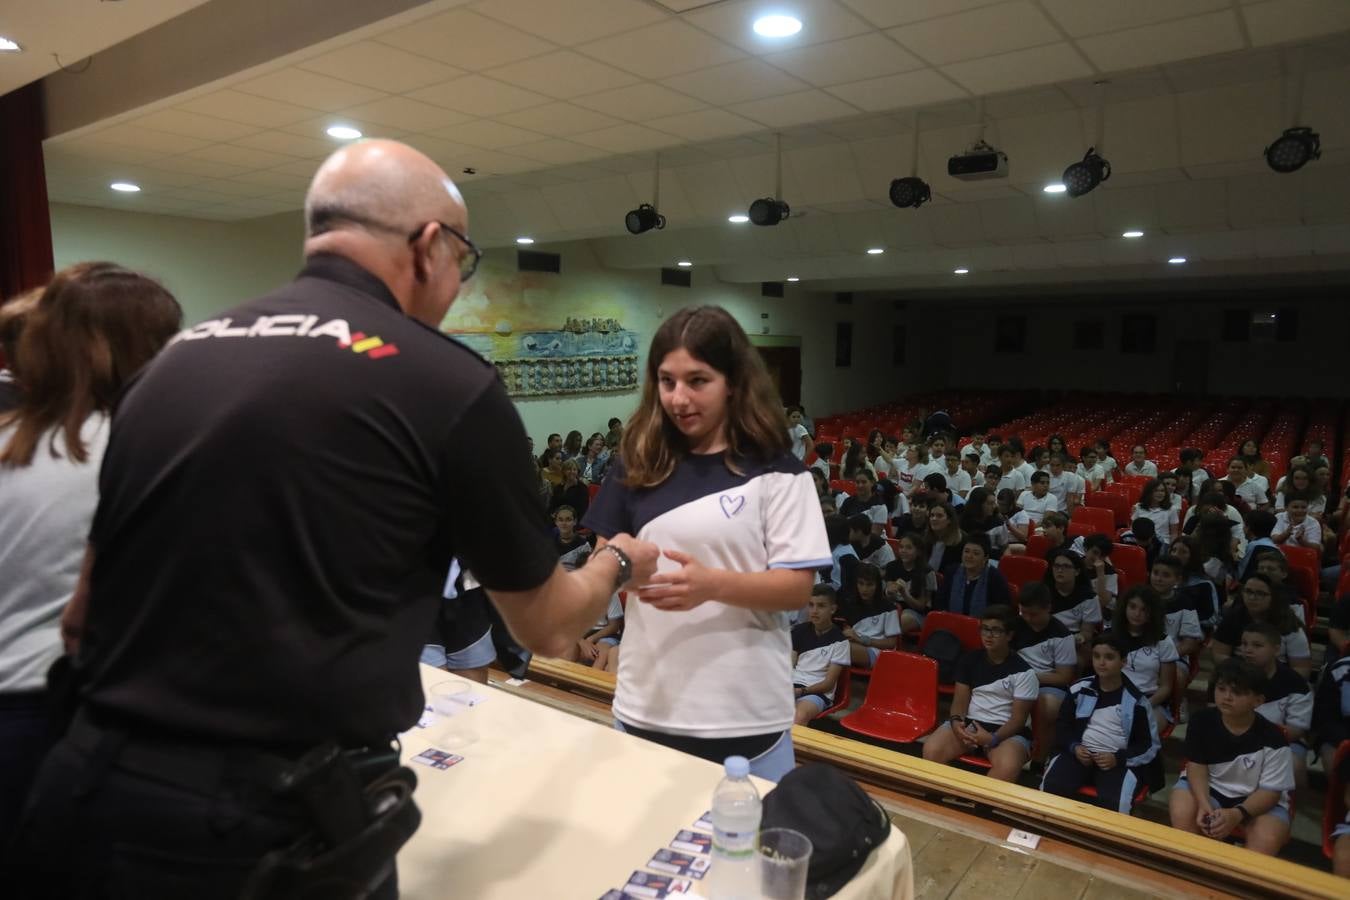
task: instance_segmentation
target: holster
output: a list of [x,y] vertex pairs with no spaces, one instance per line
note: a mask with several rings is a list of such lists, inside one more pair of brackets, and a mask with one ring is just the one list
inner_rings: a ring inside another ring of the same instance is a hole
[[398,764],[398,752],[392,748],[386,753],[351,755],[327,743],[310,752],[280,777],[276,792],[279,800],[292,802],[308,813],[314,829],[288,847],[263,856],[240,897],[244,900],[343,900],[367,897],[394,874],[395,854],[420,825],[421,814],[412,798],[417,778],[412,770]]

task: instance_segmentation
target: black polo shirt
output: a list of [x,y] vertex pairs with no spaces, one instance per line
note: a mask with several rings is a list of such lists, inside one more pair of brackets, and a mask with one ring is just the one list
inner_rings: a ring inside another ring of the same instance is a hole
[[414,724],[423,706],[417,663],[454,556],[489,590],[527,591],[545,582],[558,563],[553,544],[541,527],[540,499],[524,468],[500,463],[524,455],[524,429],[492,366],[462,345],[404,315],[384,283],[345,258],[319,254],[291,284],[183,332],[136,378],[114,415],[90,540],[97,552],[81,667],[88,679],[83,694],[95,713],[113,714],[148,730],[272,745],[309,745],[328,737],[351,743],[372,743]]

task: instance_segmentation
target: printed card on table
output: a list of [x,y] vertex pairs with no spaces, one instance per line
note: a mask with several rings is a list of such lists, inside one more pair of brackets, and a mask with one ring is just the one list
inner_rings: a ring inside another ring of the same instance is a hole
[[693,879],[703,879],[710,866],[710,857],[680,852],[666,847],[656,851],[647,864],[648,868],[656,871]]
[[711,834],[689,830],[681,830],[669,843],[670,847],[676,850],[703,855],[710,854],[712,842]]
[[623,894],[655,900],[662,900],[669,895],[687,893],[691,886],[691,881],[642,871],[634,871],[623,889]]
[[411,758],[411,762],[443,770],[447,769],[463,761],[463,757],[438,748],[429,748]]
[[711,832],[713,829],[712,817],[711,809],[702,814],[693,824],[693,828],[700,831]]

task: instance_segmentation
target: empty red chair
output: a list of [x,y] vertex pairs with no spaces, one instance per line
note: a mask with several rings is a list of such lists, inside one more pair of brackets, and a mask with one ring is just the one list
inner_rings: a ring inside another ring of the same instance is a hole
[[1285,544],[1279,547],[1286,557],[1291,568],[1302,567],[1320,574],[1321,566],[1321,548],[1316,548]]
[[938,665],[936,661],[919,655],[898,651],[882,651],[877,659],[863,704],[839,722],[845,729],[875,738],[905,743],[912,742],[933,730],[937,723],[938,705]]
[[1048,569],[1048,562],[1042,557],[1005,555],[999,561],[998,568],[1010,585],[1016,587],[1019,593],[1021,588],[1026,584],[1037,581],[1042,581]]
[[1114,531],[1115,516],[1112,510],[1084,506],[1080,506],[1073,511],[1071,518],[1069,534],[1074,537],[1073,525],[1080,524],[1089,529],[1086,533],[1098,533],[1109,534]]
[[1130,525],[1132,512],[1134,503],[1127,497],[1117,493],[1102,492],[1093,496],[1094,502],[1088,505],[1109,510],[1112,514],[1114,528],[1125,528]]
[[1147,553],[1144,549],[1135,545],[1114,543],[1110,559],[1117,573],[1118,590],[1122,595],[1129,587],[1148,583]]
[[1334,854],[1334,844],[1332,833],[1336,826],[1343,821],[1346,811],[1344,803],[1344,784],[1337,774],[1344,759],[1350,755],[1350,740],[1340,743],[1335,754],[1333,765],[1327,775],[1329,783],[1324,810],[1323,825],[1323,854],[1330,859]]
[[840,674],[835,690],[833,704],[813,717],[817,719],[828,716],[841,709],[845,709],[849,704],[851,696],[851,670],[846,668]]
[[1031,534],[1028,539],[1026,556],[1038,559],[1044,560],[1046,555],[1051,549],[1051,544],[1049,539],[1045,535]]
[[1074,538],[1085,537],[1094,533],[1098,533],[1093,525],[1079,521],[1069,523],[1066,533],[1071,542]]

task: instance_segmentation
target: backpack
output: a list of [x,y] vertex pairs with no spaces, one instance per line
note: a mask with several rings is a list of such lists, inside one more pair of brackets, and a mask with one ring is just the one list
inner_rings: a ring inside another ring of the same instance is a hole
[[938,662],[939,684],[951,684],[955,682],[957,663],[964,650],[958,637],[952,632],[946,629],[937,629],[929,635],[923,647],[923,655]]

